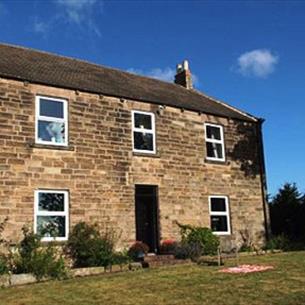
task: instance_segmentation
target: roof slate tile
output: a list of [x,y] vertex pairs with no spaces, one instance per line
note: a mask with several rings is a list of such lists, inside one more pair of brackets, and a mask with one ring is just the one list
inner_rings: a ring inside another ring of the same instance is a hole
[[166,105],[219,116],[249,121],[257,121],[255,117],[238,110],[233,107],[209,97],[195,90],[189,90],[179,85],[133,74],[115,69],[102,66],[84,61],[26,48],[4,44],[0,44],[0,77],[16,79],[40,84],[112,96],[152,103]]

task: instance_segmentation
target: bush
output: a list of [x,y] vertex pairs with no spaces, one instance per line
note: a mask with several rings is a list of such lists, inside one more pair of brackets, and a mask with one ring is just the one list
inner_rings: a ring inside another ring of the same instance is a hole
[[256,250],[253,248],[253,247],[243,243],[238,250],[238,252],[252,252]]
[[9,257],[8,255],[9,251],[10,241],[2,237],[7,221],[8,221],[8,217],[6,217],[0,224],[0,276],[9,272]]
[[11,242],[11,241],[6,239],[3,237],[3,233],[5,229],[5,227],[9,219],[7,216],[1,223],[0,221],[0,250],[1,252],[5,252],[7,253],[9,249]]
[[[38,281],[46,277],[52,278],[59,279],[66,277],[65,263],[62,257],[56,258],[57,255],[54,247],[49,244],[46,248],[41,248],[34,252],[32,256],[30,261],[25,263],[25,260],[23,259],[20,260],[21,263],[18,268],[22,272],[28,272],[34,274]],[[23,271],[22,269],[25,264],[26,267]]]
[[13,273],[32,273],[39,281],[43,278],[53,278],[60,279],[66,277],[66,270],[63,257],[59,256],[54,246],[51,242],[46,246],[42,245],[40,236],[32,232],[25,227],[23,229],[24,238],[17,246],[17,251],[13,254],[12,258],[11,267]]
[[130,262],[130,258],[127,251],[125,250],[126,251],[116,252],[114,253],[112,257],[112,264],[116,264],[120,266],[122,270],[123,265],[128,264]]
[[174,252],[175,258],[180,259],[191,259],[192,261],[196,261],[202,254],[202,248],[200,244],[198,243],[193,243],[183,242],[177,245]]
[[84,222],[80,222],[74,226],[68,240],[67,244],[65,248],[65,252],[72,258],[74,267],[90,267],[101,266],[106,267],[111,265],[112,261],[114,242],[113,232],[108,232],[102,235],[97,224],[89,225]]
[[215,255],[217,254],[217,250],[220,244],[219,239],[216,235],[214,235],[211,229],[204,227],[199,227],[187,225],[182,225],[178,223],[178,227],[179,226],[181,231],[182,243],[191,244],[195,244],[200,246],[202,250],[202,255]]
[[268,240],[265,246],[265,249],[268,250],[280,250],[287,251],[292,249],[290,248],[293,248],[292,244],[288,237],[284,234],[280,234],[280,235],[272,237],[270,240]]
[[131,259],[135,261],[140,260],[141,260],[145,257],[143,256],[148,253],[149,249],[148,245],[140,241],[136,241],[129,249],[128,251],[128,255]]
[[[241,243],[238,249],[239,252],[257,252],[261,249],[261,245],[257,244],[257,240],[258,236],[257,237],[255,231],[251,225],[248,225],[247,228],[245,228],[241,230],[239,230],[239,232],[241,239]],[[263,238],[262,234],[260,237]]]
[[175,252],[175,250],[177,246],[177,242],[173,240],[164,240],[161,244],[160,246],[160,250],[161,254],[174,254]]
[[3,275],[8,273],[9,272],[8,263],[7,257],[3,254],[1,254],[0,257],[0,275]]

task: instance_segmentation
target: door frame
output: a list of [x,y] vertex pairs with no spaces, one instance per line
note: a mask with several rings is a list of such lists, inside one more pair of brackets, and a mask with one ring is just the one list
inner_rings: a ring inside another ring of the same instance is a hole
[[136,191],[137,187],[152,187],[154,190],[154,206],[155,206],[153,218],[155,218],[155,227],[153,231],[154,241],[156,248],[154,251],[148,251],[151,253],[159,253],[160,247],[160,223],[159,196],[159,187],[158,185],[150,184],[140,184],[138,183],[134,185],[134,197],[135,217],[135,228],[136,241],[138,236],[137,213],[137,206],[136,201],[137,193]]

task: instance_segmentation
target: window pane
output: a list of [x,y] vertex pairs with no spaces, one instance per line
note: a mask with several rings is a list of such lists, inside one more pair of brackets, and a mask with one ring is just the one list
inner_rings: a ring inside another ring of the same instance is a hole
[[134,132],[134,148],[140,150],[154,151],[153,150],[153,135],[148,133]]
[[39,140],[44,141],[46,141],[56,143],[65,143],[65,125],[64,123],[54,122],[43,121],[39,121],[38,124],[38,136]]
[[205,136],[210,139],[214,139],[221,140],[221,138],[220,127],[206,126],[207,135]]
[[210,199],[211,201],[211,211],[214,212],[221,212],[221,211],[225,212],[226,210],[225,198],[212,198]]
[[211,227],[212,231],[217,232],[226,232],[228,231],[227,216],[211,216]]
[[64,104],[65,103],[56,101],[48,100],[41,98],[40,101],[40,115],[45,116],[53,117],[58,118],[64,118]]
[[222,148],[222,144],[216,143],[206,142],[207,154],[208,157],[222,159],[223,157]]
[[65,225],[66,217],[64,216],[37,216],[37,234],[41,235],[43,237],[65,237],[66,234],[65,229]]
[[151,115],[142,114],[138,113],[135,113],[134,116],[134,122],[135,126],[133,127],[139,128],[152,129],[152,119]]
[[39,193],[38,208],[39,211],[64,211],[64,194],[62,193]]

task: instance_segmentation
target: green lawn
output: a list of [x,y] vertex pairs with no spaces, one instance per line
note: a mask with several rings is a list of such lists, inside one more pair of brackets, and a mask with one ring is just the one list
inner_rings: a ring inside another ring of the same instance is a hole
[[173,266],[150,270],[144,270],[124,273],[67,280],[59,282],[54,281],[19,287],[0,289],[0,305],[7,305],[73,305],[109,305],[148,305],[169,304],[202,305],[206,304],[229,305],[273,305],[305,304],[305,252],[293,252],[254,257],[243,257],[240,263],[256,263],[272,265],[276,268],[266,272],[241,275],[218,273],[218,267],[202,267],[195,265],[185,265]]

